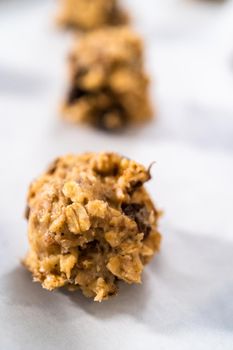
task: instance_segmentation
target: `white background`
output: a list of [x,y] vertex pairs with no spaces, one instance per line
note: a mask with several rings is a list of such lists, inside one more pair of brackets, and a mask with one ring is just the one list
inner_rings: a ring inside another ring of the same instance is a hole
[[[58,31],[53,22],[56,9],[56,1],[44,0],[1,0],[0,8],[0,201],[0,348],[6,350],[49,349],[153,349],[233,350],[233,194],[233,1],[175,0],[129,0],[124,2],[131,11],[135,26],[145,39],[147,68],[153,80],[152,99],[157,110],[157,120],[140,130],[130,130],[122,135],[109,135],[86,127],[69,125],[59,120],[58,113],[59,105],[66,89],[66,70],[65,61],[72,39],[71,34]],[[32,179],[39,175],[53,158],[62,154],[99,150],[117,151],[147,165],[156,160],[153,170],[153,179],[148,186],[157,205],[166,212],[160,226],[164,241],[161,252],[146,269],[143,276],[143,284],[139,286],[121,286],[119,296],[101,304],[85,299],[80,293],[48,292],[31,282],[31,276],[19,264],[27,249],[26,224],[23,218],[27,188]]]

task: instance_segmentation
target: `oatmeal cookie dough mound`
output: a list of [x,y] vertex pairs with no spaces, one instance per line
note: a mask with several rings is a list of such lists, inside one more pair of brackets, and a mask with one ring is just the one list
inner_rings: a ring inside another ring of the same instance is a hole
[[85,31],[93,30],[107,25],[114,26],[125,24],[129,23],[129,18],[125,11],[121,9],[119,5],[117,0],[60,0],[60,9],[57,20],[59,24],[66,27],[70,27]]
[[83,36],[81,40],[76,42],[71,53],[69,61],[70,75],[70,89],[63,107],[63,114],[66,119],[75,122],[85,122],[106,130],[117,130],[121,129],[128,123],[136,124],[144,122],[151,118],[152,112],[148,94],[149,79],[144,71],[143,64],[143,49],[141,39],[131,29],[124,27],[119,28],[110,28],[89,33]]
[[35,281],[39,281],[43,287],[49,290],[65,286],[72,290],[81,289],[84,295],[92,298],[96,301],[101,301],[116,293],[118,279],[130,283],[141,283],[141,277],[144,266],[160,248],[160,235],[157,229],[159,215],[143,185],[150,177],[150,173],[142,165],[113,153],[87,153],[79,156],[70,155],[57,159],[50,167],[46,173],[33,182],[29,189],[27,213],[30,248],[24,262],[26,266],[32,273]]

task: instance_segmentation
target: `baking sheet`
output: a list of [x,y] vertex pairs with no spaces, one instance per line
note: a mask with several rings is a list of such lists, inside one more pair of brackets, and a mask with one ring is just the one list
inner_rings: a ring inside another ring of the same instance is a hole
[[[125,1],[134,15],[135,27],[145,37],[147,69],[151,74],[153,83],[152,98],[158,110],[158,119],[140,130],[131,129],[122,135],[110,135],[84,127],[74,127],[59,120],[57,110],[64,92],[66,79],[65,58],[73,38],[69,34],[58,31],[53,24],[56,3],[52,1],[9,1],[0,1],[0,150],[1,154],[0,209],[0,349],[7,349],[91,349],[196,349],[232,349],[233,345],[233,240],[232,236],[233,170],[232,154],[233,150],[233,1],[224,2],[167,0]],[[160,226],[163,236],[162,251],[146,269],[143,275],[143,284],[138,286],[121,285],[119,296],[101,304],[86,299],[79,293],[71,294],[59,291],[50,293],[31,281],[31,276],[19,264],[27,249],[26,226],[23,216],[27,187],[31,180],[41,173],[48,163],[59,154],[93,151],[114,150],[148,165],[155,160],[153,178],[148,187],[157,205],[166,212]]]

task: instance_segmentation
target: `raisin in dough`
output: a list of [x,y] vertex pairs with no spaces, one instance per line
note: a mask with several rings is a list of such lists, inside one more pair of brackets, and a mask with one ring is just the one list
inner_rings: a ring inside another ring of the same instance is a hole
[[63,26],[67,27],[71,27],[80,30],[87,31],[96,29],[107,25],[114,26],[125,24],[129,22],[129,19],[126,13],[120,7],[117,0],[60,0],[60,10],[58,16],[58,23]]
[[37,179],[30,187],[28,197],[27,217],[30,248],[24,262],[26,266],[32,273],[35,281],[40,282],[44,288],[51,290],[65,286],[70,290],[81,289],[84,295],[92,298],[96,301],[101,301],[116,293],[118,289],[118,279],[130,284],[141,282],[141,277],[144,266],[160,248],[160,235],[157,229],[159,215],[143,185],[150,177],[150,173],[142,165],[113,153],[87,153],[79,156],[70,155],[57,159],[50,167],[47,172]]
[[69,66],[70,68],[70,89],[63,107],[63,114],[66,119],[75,122],[83,122],[88,123],[105,130],[119,130],[129,123],[135,124],[142,123],[151,118],[152,112],[148,94],[148,88],[149,82],[143,68],[143,49],[141,39],[132,31],[124,26],[120,28],[110,28],[89,33],[76,42],[70,56]]

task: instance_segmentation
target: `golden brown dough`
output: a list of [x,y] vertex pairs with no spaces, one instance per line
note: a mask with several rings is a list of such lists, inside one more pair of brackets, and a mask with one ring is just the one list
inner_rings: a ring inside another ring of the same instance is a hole
[[43,287],[49,290],[65,286],[72,290],[80,288],[85,296],[93,298],[97,301],[101,301],[116,293],[118,289],[118,279],[130,283],[141,283],[141,275],[145,265],[159,249],[160,243],[160,235],[157,228],[159,215],[143,185],[150,177],[150,173],[142,165],[113,153],[87,153],[82,155],[69,155],[58,159],[49,167],[48,171],[33,182],[29,189],[27,210],[29,242],[30,248],[24,262],[26,266],[32,273],[35,281],[39,281]]
[[125,27],[119,28],[110,28],[96,31],[85,35],[81,40],[76,42],[71,53],[69,65],[70,69],[70,89],[63,107],[63,114],[65,118],[73,122],[83,122],[88,123],[105,130],[117,130],[121,129],[130,123],[134,124],[143,123],[149,120],[152,116],[152,111],[148,92],[149,80],[144,71],[143,62],[143,49],[141,39],[130,29]]
[[127,13],[120,8],[117,0],[60,0],[60,9],[58,17],[58,23],[63,26],[70,27],[81,30],[86,31],[90,30],[94,30],[107,25],[114,26],[120,25],[128,23],[129,19]]

